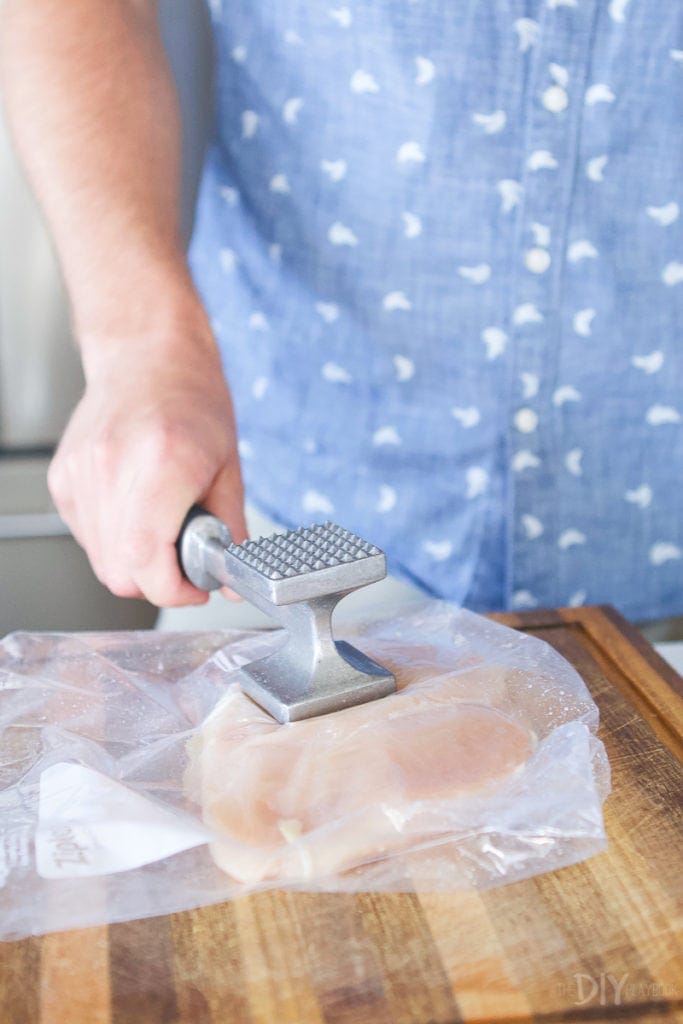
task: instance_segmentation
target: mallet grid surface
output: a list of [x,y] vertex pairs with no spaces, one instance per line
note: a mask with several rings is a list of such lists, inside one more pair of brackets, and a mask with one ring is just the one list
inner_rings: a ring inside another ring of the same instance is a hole
[[385,556],[380,549],[338,525],[329,522],[228,546],[225,551],[226,568],[237,584],[242,584],[276,604],[290,603],[328,594],[351,590],[383,578],[386,572]]

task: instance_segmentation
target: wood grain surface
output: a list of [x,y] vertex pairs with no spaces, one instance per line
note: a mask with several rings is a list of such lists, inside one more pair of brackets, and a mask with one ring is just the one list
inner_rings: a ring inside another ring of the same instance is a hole
[[604,808],[609,842],[607,851],[583,863],[483,893],[328,895],[273,891],[182,914],[0,944],[0,1024],[154,1024],[158,1022],[280,1024],[449,1024],[453,1022],[584,1021],[683,1021],[682,883],[681,754],[683,747],[683,682],[612,608],[582,608],[495,616],[500,621],[544,638],[578,668],[601,710],[601,731],[611,765],[613,790]]

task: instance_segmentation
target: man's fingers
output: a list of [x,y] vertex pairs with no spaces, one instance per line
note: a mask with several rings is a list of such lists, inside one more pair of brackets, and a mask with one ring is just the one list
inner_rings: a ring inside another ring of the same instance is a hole
[[161,607],[205,603],[208,596],[183,579],[177,559],[175,545],[184,517],[193,503],[200,502],[226,522],[237,543],[247,537],[242,504],[242,487],[238,463],[230,464],[220,470],[206,494],[197,493],[197,481],[179,471],[177,466],[167,465],[151,479],[142,469],[130,480],[125,498],[126,509],[115,546],[121,564],[138,587],[151,602]]
[[[93,480],[89,467],[81,468],[81,463],[72,455],[66,458],[59,449],[49,466],[47,478],[48,487],[56,508],[76,541],[88,556],[93,572],[102,584],[108,586],[99,543],[97,528],[97,516],[91,513],[94,497],[91,493]],[[133,587],[133,591],[129,593],[130,587],[121,582],[121,596],[141,597],[137,588]]]
[[239,544],[248,538],[248,533],[244,513],[244,499],[243,486],[238,459],[235,453],[217,474],[201,503],[210,513],[224,522],[228,526],[234,543]]
[[165,552],[161,553],[156,563],[147,570],[140,571],[136,577],[136,582],[150,602],[159,607],[170,607],[190,605],[203,605],[209,600],[209,594],[196,588],[182,576],[177,561],[175,546],[171,545]]
[[[234,543],[240,544],[249,537],[244,514],[243,486],[239,464],[236,456],[218,473],[202,503],[210,513],[225,522],[229,529]],[[221,594],[230,601],[239,602],[243,600],[241,596],[229,587],[221,587]]]

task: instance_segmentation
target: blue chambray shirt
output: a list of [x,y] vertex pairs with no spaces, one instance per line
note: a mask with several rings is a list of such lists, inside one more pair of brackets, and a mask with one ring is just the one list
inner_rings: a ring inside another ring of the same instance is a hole
[[212,0],[217,62],[215,137],[207,160],[190,260],[216,332],[236,404],[247,493],[253,502],[287,526],[331,518],[385,548],[392,571],[429,592],[477,610],[610,602],[633,618],[683,613],[683,199],[683,4],[632,0],[357,0],[313,4],[299,0]]

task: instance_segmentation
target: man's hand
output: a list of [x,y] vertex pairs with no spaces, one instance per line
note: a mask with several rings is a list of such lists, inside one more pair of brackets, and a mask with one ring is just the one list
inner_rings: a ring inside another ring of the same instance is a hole
[[232,405],[215,347],[191,338],[175,344],[142,338],[133,346],[128,338],[119,345],[90,346],[99,355],[86,363],[87,388],[70,421],[49,471],[48,482],[56,507],[88,555],[96,575],[115,595],[145,598],[159,606],[204,603],[208,597],[181,577],[174,546],[185,513],[197,501],[228,524],[236,543],[246,538],[243,510],[243,494]]
[[82,355],[87,385],[50,469],[49,485],[58,509],[87,552],[99,578],[117,595],[145,596],[156,605],[202,603],[207,597],[181,578],[173,546],[187,510],[197,500],[227,522],[237,543],[246,537],[232,407],[213,338],[187,268],[179,229],[180,127],[178,103],[159,28],[156,0],[0,0],[0,63],[4,98],[20,151],[50,224],[71,300],[73,324]]

